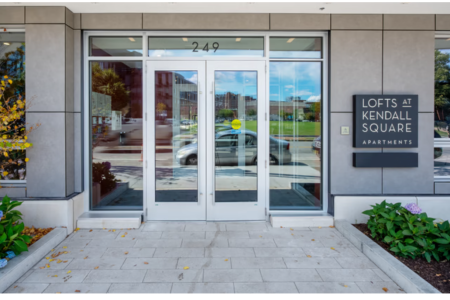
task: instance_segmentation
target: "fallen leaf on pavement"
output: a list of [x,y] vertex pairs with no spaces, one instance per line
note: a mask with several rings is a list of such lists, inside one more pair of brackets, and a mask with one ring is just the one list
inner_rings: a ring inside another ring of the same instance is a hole
[[63,263],[67,263],[69,261],[67,260],[65,261],[63,261]]
[[47,266],[45,267],[50,268],[50,265],[48,264],[45,265]]
[[124,254],[126,255],[130,252],[126,252]]
[[64,249],[68,248],[66,247],[68,246],[63,246]]
[[81,290],[76,290],[74,291],[79,293],[80,291]]
[[45,269],[45,265],[44,267],[40,267],[40,269]]
[[17,288],[17,284],[16,286],[13,287],[16,288]]
[[308,259],[309,258],[313,257],[311,255],[307,255]]
[[144,262],[144,264],[150,264],[148,262]]
[[329,226],[330,228],[334,228],[336,226]]
[[47,260],[51,259],[49,258],[51,257],[46,257]]
[[58,277],[58,275],[54,275],[51,277]]
[[189,268],[190,267],[186,266],[182,269],[186,270],[189,269]]
[[97,266],[93,269],[98,269],[100,267],[98,266]]
[[92,232],[94,230],[90,229],[89,232]]
[[83,258],[86,259],[89,257],[87,256],[85,257]]
[[55,261],[54,260],[54,259],[50,259],[49,262]]
[[68,272],[67,270],[67,274],[71,273],[70,269]]
[[226,261],[228,261],[228,259],[223,260]]
[[385,287],[381,288],[386,292],[388,292],[388,289]]
[[347,288],[349,286],[345,285],[343,286]]
[[291,228],[289,229],[292,231],[295,229]]
[[66,251],[64,251],[63,254],[68,254],[68,252]]
[[51,253],[52,252],[56,249],[51,249]]
[[315,241],[315,239],[310,240],[313,241]]
[[120,236],[123,238],[126,236],[124,235]]
[[317,228],[321,229],[323,227],[320,226]]

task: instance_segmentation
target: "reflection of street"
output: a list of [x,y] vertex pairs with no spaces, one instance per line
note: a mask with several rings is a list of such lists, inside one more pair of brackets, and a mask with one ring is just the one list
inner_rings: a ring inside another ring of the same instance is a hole
[[103,209],[112,208],[116,209],[122,206],[126,209],[130,209],[142,206],[143,192],[143,162],[141,161],[141,146],[110,146],[112,147],[99,146],[94,149],[93,158],[93,162],[107,162],[111,163],[111,167],[110,171],[115,175],[116,179],[120,180],[119,183],[124,183],[126,188],[111,193],[111,196],[105,195],[96,208],[101,208]]
[[434,176],[449,176],[450,174],[450,148],[439,148],[442,149],[442,155],[438,157],[434,160]]

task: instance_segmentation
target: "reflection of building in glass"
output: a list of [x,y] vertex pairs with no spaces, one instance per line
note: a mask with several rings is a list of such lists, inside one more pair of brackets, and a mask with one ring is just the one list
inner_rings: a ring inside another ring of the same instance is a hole
[[197,116],[197,84],[188,80],[182,75],[176,72],[164,71],[158,71],[157,74],[155,89],[156,118],[160,120],[171,119],[175,122],[185,120],[183,119],[196,120]]

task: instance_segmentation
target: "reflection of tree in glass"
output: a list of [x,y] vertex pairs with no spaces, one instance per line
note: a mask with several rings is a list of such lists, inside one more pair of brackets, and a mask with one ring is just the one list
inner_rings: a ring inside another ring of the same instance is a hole
[[24,96],[25,92],[25,46],[24,44],[12,51],[5,53],[0,59],[0,77],[9,76],[13,81],[9,89],[4,91],[4,95],[5,99],[9,98],[13,96],[18,96],[19,94]]
[[256,110],[254,109],[250,109],[248,112],[248,116],[255,116],[256,114]]
[[438,50],[435,50],[435,120],[441,121],[440,127],[445,127],[441,129],[446,130],[446,116],[448,113],[450,106],[450,86],[449,82],[450,78],[450,69],[449,65],[450,61],[450,55],[442,52]]
[[111,96],[111,109],[114,111],[124,110],[123,109],[128,106],[130,99],[130,91],[127,90],[123,81],[117,73],[112,69],[104,69],[97,63],[93,63],[92,68],[92,91],[95,92]]
[[229,118],[234,117],[234,112],[232,110],[228,109],[220,109],[218,113],[218,117],[225,118]]

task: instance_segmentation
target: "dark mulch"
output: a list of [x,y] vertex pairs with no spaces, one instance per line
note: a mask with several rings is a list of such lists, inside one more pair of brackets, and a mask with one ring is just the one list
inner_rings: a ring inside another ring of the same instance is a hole
[[417,258],[414,260],[410,258],[406,258],[395,256],[394,252],[389,251],[389,245],[383,242],[373,239],[370,235],[370,231],[367,226],[367,224],[353,224],[356,228],[365,234],[375,242],[396,258],[441,292],[444,293],[450,293],[450,261],[444,261],[438,262],[433,259],[429,264],[424,258]]

